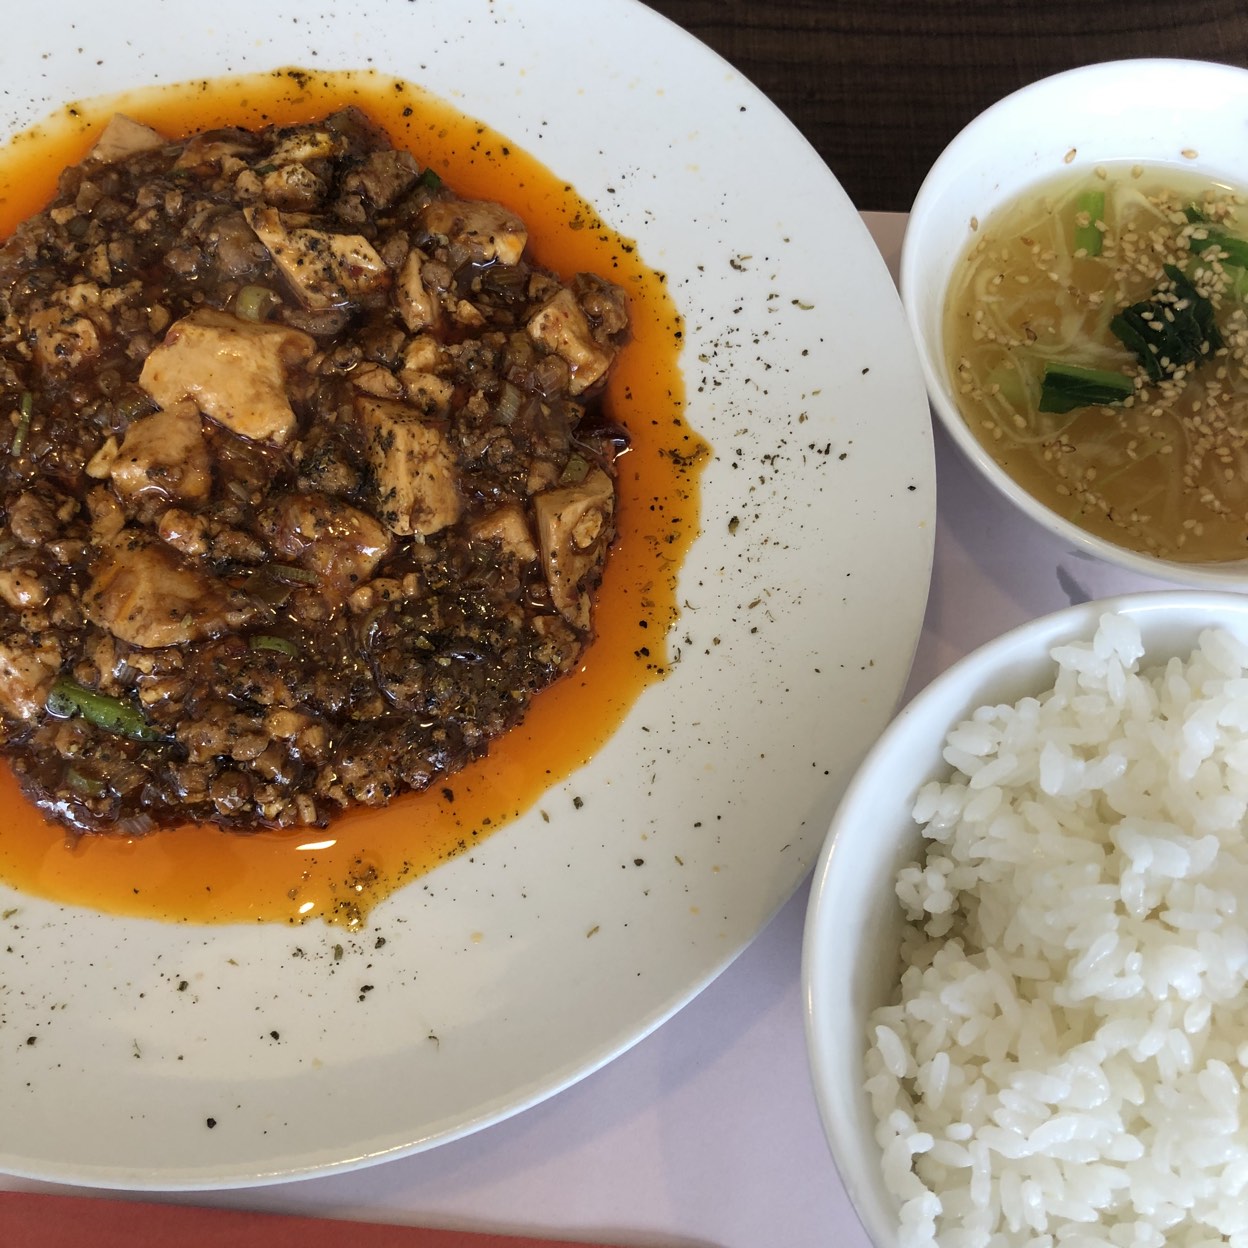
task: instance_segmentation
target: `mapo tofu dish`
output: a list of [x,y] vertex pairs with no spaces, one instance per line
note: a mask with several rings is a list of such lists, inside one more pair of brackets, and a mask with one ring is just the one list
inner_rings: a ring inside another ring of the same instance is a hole
[[616,528],[616,459],[627,439],[596,402],[629,326],[623,292],[593,274],[564,281],[530,261],[525,224],[499,203],[463,199],[351,109],[309,124],[260,130],[218,129],[175,142],[123,116],[113,119],[85,161],[63,172],[55,200],[0,247],[0,538],[0,743],[30,800],[75,831],[141,834],[162,825],[209,820],[237,830],[323,824],[352,804],[379,805],[452,774],[523,717],[533,696],[575,667],[593,635],[593,599]]

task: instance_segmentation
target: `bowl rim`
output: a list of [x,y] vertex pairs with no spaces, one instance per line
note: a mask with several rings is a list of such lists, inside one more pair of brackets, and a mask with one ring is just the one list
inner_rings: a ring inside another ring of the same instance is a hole
[[[845,1003],[844,980],[835,979],[836,947],[824,937],[829,914],[835,912],[831,898],[849,844],[864,843],[868,835],[859,813],[881,787],[898,788],[892,760],[918,745],[940,749],[949,730],[990,697],[995,701],[1015,700],[1035,685],[1019,672],[1012,678],[1023,692],[1001,696],[985,690],[998,688],[1020,664],[1042,666],[1055,645],[1090,640],[1102,615],[1112,612],[1154,625],[1145,631],[1147,665],[1149,632],[1183,637],[1181,648],[1192,649],[1202,629],[1228,626],[1231,616],[1240,618],[1238,633],[1248,641],[1248,595],[1226,590],[1190,587],[1144,590],[1088,600],[1022,622],[976,647],[945,669],[903,706],[867,753],[842,794],[813,869],[802,935],[800,976],[808,1070],[825,1140],[854,1212],[875,1248],[897,1248],[899,1229],[888,1220],[891,1198],[879,1172],[880,1149],[833,1105],[839,1087],[843,1101],[848,1090],[864,1126],[875,1128],[860,1077],[866,1046],[865,1017],[858,1020],[859,1046],[850,1054],[832,1051],[824,1028]],[[886,850],[872,852],[877,865],[922,842],[918,824],[885,829],[885,835],[875,835]],[[1156,662],[1168,649],[1164,637],[1154,643]],[[935,715],[941,725],[935,732],[927,722]],[[844,957],[841,969],[861,959]],[[930,708],[949,704],[939,715]],[[893,918],[900,930],[900,911]]]
[[[1080,528],[1025,490],[989,455],[967,425],[950,390],[938,342],[933,343],[924,325],[919,292],[935,284],[922,276],[929,269],[923,249],[922,226],[951,183],[953,173],[964,170],[982,132],[1023,108],[1093,81],[1107,86],[1142,74],[1197,77],[1207,91],[1211,74],[1248,104],[1248,68],[1215,61],[1160,57],[1113,59],[1076,67],[1030,82],[994,102],[973,118],[948,142],[923,179],[908,214],[898,267],[898,289],[929,397],[929,403],[945,432],[992,486],[1013,505],[1076,551],[1143,575],[1170,580],[1187,587],[1216,589],[1248,584],[1248,556],[1241,560],[1210,562],[1184,562],[1135,551]],[[1056,171],[1037,169],[1035,176],[1019,182],[1015,191],[1040,183]],[[1104,156],[1072,159],[1070,168],[1092,167],[1108,159]],[[938,284],[942,304],[950,274],[942,270]],[[945,259],[951,268],[966,246],[964,241]]]

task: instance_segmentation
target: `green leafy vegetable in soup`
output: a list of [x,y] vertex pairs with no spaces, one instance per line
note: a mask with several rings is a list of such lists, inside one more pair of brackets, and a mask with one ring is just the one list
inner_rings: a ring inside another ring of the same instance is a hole
[[951,283],[945,314],[945,349],[967,423],[984,446],[1016,481],[1052,509],[1099,536],[1134,549],[1189,562],[1248,558],[1248,208],[1243,194],[1181,171],[1122,166],[1067,172],[998,211],[980,226]]

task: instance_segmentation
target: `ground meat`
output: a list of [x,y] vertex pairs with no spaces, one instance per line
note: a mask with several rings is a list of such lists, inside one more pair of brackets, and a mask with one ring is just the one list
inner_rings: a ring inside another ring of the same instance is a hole
[[593,636],[592,601],[615,530],[615,459],[627,437],[603,418],[598,396],[629,327],[623,292],[592,274],[565,283],[529,263],[525,225],[502,205],[462,199],[351,109],[302,126],[215,130],[177,142],[120,119],[88,159],[63,173],[55,201],[0,249],[0,460],[0,743],[32,801],[78,832],[137,834],[162,825],[211,820],[234,830],[326,822],[350,803],[381,804],[460,768],[522,718],[533,696],[574,667]]

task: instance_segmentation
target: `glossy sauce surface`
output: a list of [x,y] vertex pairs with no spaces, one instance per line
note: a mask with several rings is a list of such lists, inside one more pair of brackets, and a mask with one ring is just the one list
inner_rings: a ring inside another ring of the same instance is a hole
[[685,423],[679,358],[683,324],[660,273],[647,267],[633,243],[611,230],[572,187],[496,132],[411,84],[369,72],[282,72],[185,84],[70,105],[0,151],[0,238],[50,200],[59,170],[81,158],[108,117],[119,110],[174,137],[222,125],[259,126],[308,120],[354,104],[464,196],[500,200],[526,220],[534,260],[562,275],[596,271],[628,292],[633,337],[620,356],[604,397],[605,416],[627,427],[632,445],[619,464],[619,534],[596,599],[596,640],[580,669],[537,698],[524,724],[492,745],[489,756],[427,792],[338,817],[328,828],[237,835],[209,826],[182,827],[139,838],[93,836],[72,840],[25,801],[7,768],[0,769],[0,879],[17,890],[113,913],[198,922],[299,922],[316,918],[355,927],[384,896],[474,845],[531,806],[601,748],[648,683],[662,678],[668,665],[667,635],[678,613],[675,576],[698,527],[698,475],[709,448]]

